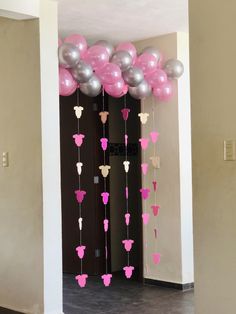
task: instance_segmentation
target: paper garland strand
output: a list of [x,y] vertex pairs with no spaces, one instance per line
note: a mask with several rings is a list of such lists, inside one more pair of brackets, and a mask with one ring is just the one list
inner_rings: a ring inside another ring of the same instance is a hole
[[79,105],[79,92],[77,89],[77,106],[74,107],[75,115],[77,119],[77,134],[73,134],[74,141],[77,147],[78,153],[78,159],[76,165],[78,177],[78,190],[75,191],[75,193],[79,208],[79,217],[78,221],[79,227],[79,245],[76,249],[77,254],[80,259],[80,274],[75,277],[78,282],[78,283],[81,288],[85,287],[88,276],[87,274],[83,274],[83,260],[86,248],[87,247],[82,244],[82,231],[83,227],[82,208],[82,203],[86,194],[86,191],[81,190],[81,177],[83,164],[81,161],[81,152],[80,152],[85,136],[85,135],[80,133],[80,118],[82,117],[83,107]]
[[99,166],[99,168],[101,171],[103,177],[104,185],[104,190],[101,194],[102,200],[104,207],[104,218],[103,225],[105,236],[105,273],[101,277],[105,286],[107,287],[111,285],[112,274],[108,274],[108,237],[109,221],[107,218],[107,205],[109,201],[109,192],[107,192],[107,184],[106,179],[109,174],[109,169],[110,171],[111,167],[112,166],[106,165],[106,151],[108,147],[108,140],[106,137],[106,126],[107,118],[109,114],[105,109],[105,103],[104,90],[103,88],[102,95],[102,112],[99,113],[103,127],[103,136],[100,140],[101,147],[103,151],[103,165]]
[[[159,138],[159,133],[155,130],[156,126],[155,107],[154,100],[152,100],[152,132],[150,132],[150,135],[153,146],[153,156],[149,157],[152,163],[153,169],[153,181],[152,181],[154,197],[154,205],[151,205],[154,217],[157,219],[159,212],[160,207],[157,203],[158,184],[157,179],[157,170],[159,167],[159,157],[157,154],[157,142]],[[156,227],[154,230],[155,250],[155,251],[152,256],[153,262],[156,266],[160,263],[161,255],[158,251],[157,253],[158,243],[157,239],[158,235],[158,230]]]
[[125,155],[125,159],[123,162],[124,169],[125,175],[125,189],[124,194],[126,207],[125,210],[125,214],[126,234],[126,238],[122,242],[127,253],[127,265],[123,267],[124,272],[127,279],[131,278],[133,273],[134,267],[130,265],[130,251],[131,251],[134,240],[130,239],[130,230],[129,232],[130,218],[131,218],[129,210],[129,184],[128,175],[130,166],[130,162],[128,159],[128,138],[127,121],[129,117],[130,110],[131,109],[127,108],[126,96],[124,96],[124,107],[121,111],[122,116],[124,121],[124,133]]

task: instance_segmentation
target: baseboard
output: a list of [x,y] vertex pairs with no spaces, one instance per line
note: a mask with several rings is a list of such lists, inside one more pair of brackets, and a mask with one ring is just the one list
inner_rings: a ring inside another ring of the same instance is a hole
[[144,280],[144,284],[150,285],[154,285],[156,286],[170,288],[178,290],[185,291],[190,290],[194,288],[194,283],[188,283],[184,284],[169,282],[163,281],[152,279],[145,278]]

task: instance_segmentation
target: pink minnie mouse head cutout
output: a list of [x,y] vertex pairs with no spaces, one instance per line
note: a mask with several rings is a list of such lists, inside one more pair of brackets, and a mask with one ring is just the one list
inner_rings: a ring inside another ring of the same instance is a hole
[[86,274],[80,274],[82,275],[78,275],[75,277],[78,282],[79,286],[82,288],[86,286],[86,281],[88,277],[88,275]]
[[135,241],[131,239],[127,240],[129,239],[125,240],[122,241],[122,242],[124,245],[125,250],[128,252],[132,249],[132,246],[134,242]]
[[84,252],[86,248],[86,246],[78,246],[76,249],[78,255],[80,259],[83,259],[84,255]]
[[124,273],[125,271],[125,275],[127,279],[131,278],[134,268],[133,266],[125,266],[124,268],[123,266]]
[[80,205],[83,201],[86,194],[86,191],[80,190],[76,190],[75,192],[78,203],[80,203]]
[[74,134],[73,137],[75,142],[78,147],[79,147],[83,144],[83,140],[85,137],[85,135],[81,134]]
[[112,274],[105,274],[100,277],[103,279],[104,286],[106,287],[110,286],[111,282]]

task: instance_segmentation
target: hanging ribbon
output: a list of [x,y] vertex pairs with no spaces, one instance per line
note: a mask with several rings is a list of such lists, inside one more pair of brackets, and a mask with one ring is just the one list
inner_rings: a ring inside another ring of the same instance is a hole
[[83,274],[83,260],[86,248],[87,247],[82,244],[82,232],[83,226],[82,209],[82,205],[85,195],[86,197],[86,191],[81,190],[81,177],[83,164],[81,161],[81,147],[85,138],[85,135],[80,133],[80,119],[81,119],[84,108],[79,104],[79,91],[77,88],[77,104],[74,108],[75,115],[77,119],[77,134],[73,134],[74,141],[77,147],[78,155],[76,166],[78,177],[78,190],[75,191],[76,198],[78,203],[79,211],[79,217],[78,221],[79,229],[79,246],[77,246],[76,250],[77,254],[80,259],[80,274],[75,277],[78,283],[81,288],[85,287],[88,276],[87,274]]
[[102,200],[104,207],[104,216],[103,225],[105,236],[105,273],[101,277],[105,286],[107,287],[111,285],[112,274],[108,274],[108,237],[109,221],[107,217],[107,205],[109,201],[109,192],[107,192],[107,183],[106,181],[110,171],[111,167],[110,165],[106,165],[106,153],[108,146],[108,139],[106,136],[106,124],[109,113],[105,111],[104,94],[104,90],[103,88],[102,95],[102,112],[99,113],[100,118],[103,125],[103,136],[100,140],[101,150],[102,148],[103,154],[103,165],[100,165],[99,168],[103,177],[104,185],[104,190],[101,194]]
[[125,200],[126,206],[125,211],[126,237],[122,242],[127,253],[127,265],[123,268],[125,275],[127,279],[131,278],[134,270],[134,267],[130,265],[130,252],[134,243],[134,240],[130,239],[129,224],[130,226],[130,218],[131,218],[129,210],[129,184],[128,175],[130,166],[130,162],[128,159],[128,136],[127,125],[127,121],[129,117],[130,110],[127,106],[126,100],[126,96],[124,96],[124,107],[121,111],[122,116],[124,121],[124,133],[125,155],[125,159],[123,162],[124,169],[125,175],[125,192],[124,190]]

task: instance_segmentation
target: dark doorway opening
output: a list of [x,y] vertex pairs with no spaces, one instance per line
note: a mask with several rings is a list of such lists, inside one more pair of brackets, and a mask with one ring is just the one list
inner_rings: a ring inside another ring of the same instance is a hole
[[[105,271],[105,241],[103,225],[104,213],[104,206],[101,200],[101,194],[103,190],[103,180],[99,167],[103,162],[103,153],[100,146],[100,139],[102,135],[102,124],[98,113],[102,110],[102,94],[95,98],[88,97],[79,92],[67,97],[60,97],[60,124],[61,146],[61,180],[62,202],[62,229],[63,251],[63,272],[77,275],[80,271],[80,261],[75,250],[78,245],[79,237],[79,229],[78,220],[79,216],[78,205],[74,192],[78,187],[78,177],[76,166],[78,155],[72,136],[77,133],[77,120],[74,113],[74,107],[78,103],[84,107],[83,115],[80,121],[80,132],[86,135],[81,150],[81,160],[83,164],[83,169],[81,177],[81,186],[87,193],[82,205],[83,227],[83,245],[87,246],[83,262],[83,272],[92,275],[102,275]],[[120,110],[124,108],[124,98],[116,99],[105,95],[105,109],[110,113],[106,127],[106,134],[109,134],[109,151],[106,162],[111,165],[108,184],[110,195],[110,200],[108,210],[110,225],[108,239],[108,264],[109,272],[120,274],[124,277],[123,267],[127,265],[127,258],[126,253],[121,242],[126,238],[125,211],[125,175],[123,163],[124,159],[124,122]],[[131,109],[127,125],[129,139],[128,154],[130,163],[129,178],[129,210],[131,215],[130,238],[134,240],[134,245],[130,253],[130,265],[135,267],[133,279],[143,281],[143,265],[142,258],[143,254],[142,221],[141,213],[142,209],[139,189],[141,185],[140,165],[141,161],[141,154],[138,143],[140,136],[140,123],[138,117],[140,110],[140,102],[127,95],[126,101],[127,107]]]

